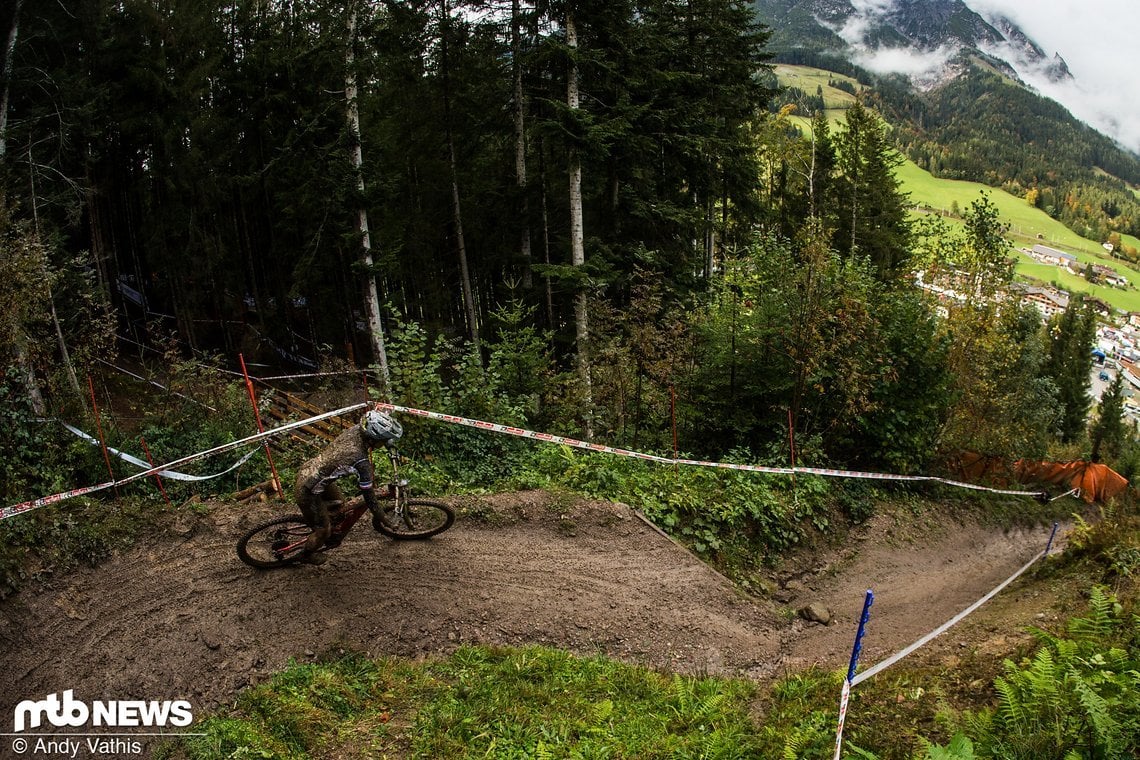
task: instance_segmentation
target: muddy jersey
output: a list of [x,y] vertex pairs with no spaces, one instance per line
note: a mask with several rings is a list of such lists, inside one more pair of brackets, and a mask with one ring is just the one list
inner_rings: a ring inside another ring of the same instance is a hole
[[371,489],[373,482],[373,471],[369,453],[369,449],[359,426],[354,426],[340,435],[320,454],[304,463],[299,470],[297,480],[298,489],[304,489],[313,494],[322,494],[330,483],[350,475],[355,476],[360,490]]

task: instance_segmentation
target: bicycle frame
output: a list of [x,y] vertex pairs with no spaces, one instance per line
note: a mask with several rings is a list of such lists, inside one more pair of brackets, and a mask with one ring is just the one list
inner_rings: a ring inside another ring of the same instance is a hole
[[[427,539],[449,529],[455,523],[456,513],[454,508],[441,501],[411,498],[407,481],[399,478],[399,457],[395,447],[388,446],[388,455],[392,472],[392,481],[373,487],[377,511],[372,525],[378,532],[394,540],[412,540]],[[237,549],[238,557],[248,565],[260,569],[275,568],[305,560],[305,546],[313,535],[313,527],[303,515],[290,515],[273,519],[252,528],[239,539]],[[362,495],[347,500],[325,502],[328,510],[329,533],[319,551],[337,548],[369,508]]]
[[[355,497],[344,504],[341,508],[330,512],[331,532],[323,548],[334,548],[369,509],[361,497]],[[376,501],[391,500],[395,502],[393,512],[402,519],[404,507],[407,501],[407,491],[408,481],[399,478],[399,455],[395,445],[387,445],[387,452],[392,472],[392,479],[385,485],[384,490],[380,490],[374,485]]]

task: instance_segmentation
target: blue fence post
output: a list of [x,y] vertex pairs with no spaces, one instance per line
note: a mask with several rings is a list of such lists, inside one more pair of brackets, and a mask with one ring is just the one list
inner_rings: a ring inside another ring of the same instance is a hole
[[866,593],[863,608],[854,642],[848,671],[843,685],[837,730],[834,760],[840,760],[842,741],[842,736],[851,688],[851,683],[855,676],[864,635],[874,597],[872,590],[868,589]]
[[1058,529],[1058,522],[1055,521],[1053,524],[1052,532],[1048,541],[1044,554],[1046,557],[1049,553]]

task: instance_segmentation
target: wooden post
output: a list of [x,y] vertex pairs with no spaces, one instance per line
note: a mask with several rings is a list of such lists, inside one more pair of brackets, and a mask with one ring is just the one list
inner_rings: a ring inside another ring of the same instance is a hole
[[790,445],[790,456],[792,473],[791,474],[791,483],[793,490],[793,496],[795,499],[795,475],[796,461],[795,450],[794,427],[794,421],[791,408],[789,406],[788,413],[789,441]]
[[[676,400],[675,387],[670,385],[671,407],[671,420],[673,444],[673,456],[674,460],[678,459],[678,439],[676,419]],[[677,471],[677,465],[674,461],[674,470]]]

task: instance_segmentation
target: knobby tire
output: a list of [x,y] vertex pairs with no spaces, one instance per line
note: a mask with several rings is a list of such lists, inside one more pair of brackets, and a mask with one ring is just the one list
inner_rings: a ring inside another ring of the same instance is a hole
[[389,502],[381,502],[382,521],[378,527],[381,533],[396,540],[419,540],[426,539],[443,532],[451,527],[456,517],[454,509],[448,505],[437,501],[422,499],[412,499],[405,502],[405,518],[400,521],[395,512],[394,505]]
[[272,519],[253,528],[240,538],[236,547],[239,558],[246,564],[259,569],[270,569],[299,563],[304,557],[304,542],[313,531],[301,515],[294,515]]

